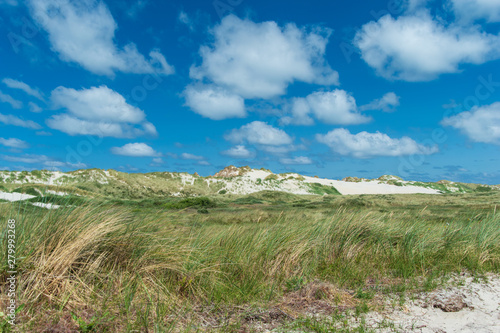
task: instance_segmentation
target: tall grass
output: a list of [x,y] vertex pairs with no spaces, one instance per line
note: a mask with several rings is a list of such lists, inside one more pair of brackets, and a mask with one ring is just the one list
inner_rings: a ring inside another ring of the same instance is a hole
[[[1,246],[6,249],[6,219],[17,219],[18,286],[19,302],[26,305],[20,316],[26,331],[61,325],[68,312],[81,319],[70,323],[85,322],[97,331],[125,331],[134,329],[177,328],[203,321],[193,316],[195,307],[215,306],[221,309],[238,305],[278,302],[292,281],[299,279],[307,281],[319,280],[332,283],[341,288],[362,289],[368,279],[384,283],[388,281],[405,284],[419,279],[467,269],[475,272],[500,271],[500,214],[472,218],[466,215],[440,223],[420,219],[425,211],[409,213],[405,211],[382,213],[376,210],[339,208],[335,210],[302,210],[290,207],[287,211],[269,211],[245,215],[231,210],[218,210],[206,216],[187,211],[150,211],[146,214],[134,214],[127,208],[95,204],[52,210],[41,209],[27,204],[1,204],[0,211],[2,233]],[[6,276],[6,251],[0,251],[2,283]]]

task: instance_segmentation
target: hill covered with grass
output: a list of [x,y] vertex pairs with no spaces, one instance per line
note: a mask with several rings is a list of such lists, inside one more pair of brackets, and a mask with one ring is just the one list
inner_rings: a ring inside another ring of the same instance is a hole
[[305,176],[295,173],[276,174],[268,170],[229,166],[212,176],[202,177],[196,174],[169,172],[137,173],[126,173],[113,170],[90,169],[65,172],[41,170],[29,171],[0,171],[0,191],[25,193],[37,196],[47,189],[64,193],[86,196],[100,196],[135,199],[161,197],[186,197],[220,195],[242,195],[265,191],[276,191],[302,195],[369,194],[426,193],[424,194],[485,192],[499,190],[500,186],[458,183],[449,181],[431,182],[406,181],[396,176],[387,175],[374,179],[367,179],[352,177],[336,180]]

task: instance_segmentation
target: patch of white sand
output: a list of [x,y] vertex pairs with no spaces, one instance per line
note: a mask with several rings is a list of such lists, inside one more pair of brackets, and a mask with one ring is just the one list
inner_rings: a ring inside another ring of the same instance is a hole
[[328,186],[333,186],[343,195],[368,194],[410,194],[414,193],[435,194],[441,193],[438,190],[414,186],[399,186],[381,183],[379,181],[365,182],[349,182],[334,180],[317,178],[305,176],[304,182],[309,183],[317,183]]
[[47,193],[59,196],[65,196],[69,195],[68,193],[64,192],[60,192],[51,190],[47,190],[46,193]]
[[45,204],[47,203],[43,203],[35,202],[37,203],[32,203],[32,205],[43,208],[50,209],[57,209],[61,207],[60,205],[50,204],[52,203]]
[[[371,327],[377,327],[384,319],[393,323],[402,332],[434,333],[439,332],[456,332],[493,333],[500,332],[500,276],[488,275],[488,282],[480,281],[475,281],[470,277],[466,278],[463,285],[446,288],[419,295],[416,300],[411,301],[401,309],[393,310],[382,313],[368,313],[367,322]],[[447,312],[432,306],[433,302],[445,301],[451,297],[459,296],[467,306],[456,312]],[[393,332],[389,329],[381,329],[376,332]]]
[[27,194],[17,193],[12,193],[0,192],[0,199],[1,199],[13,202],[16,201],[20,201],[30,199],[35,197],[35,196]]

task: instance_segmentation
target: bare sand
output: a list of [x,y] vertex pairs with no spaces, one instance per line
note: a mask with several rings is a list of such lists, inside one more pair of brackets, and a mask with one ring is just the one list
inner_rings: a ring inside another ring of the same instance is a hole
[[26,200],[32,198],[36,197],[35,196],[26,194],[16,193],[15,192],[11,193],[1,192],[0,190],[0,199],[1,199],[13,202],[13,201],[17,201]]
[[[390,306],[382,313],[369,313],[366,318],[366,323],[378,332],[405,332],[438,333],[470,332],[479,333],[500,333],[500,276],[488,275],[487,282],[480,280],[475,280],[471,277],[453,278],[450,287],[439,289],[429,293],[422,293],[413,300],[400,307],[395,308]],[[384,321],[394,323],[393,328],[379,328]]]

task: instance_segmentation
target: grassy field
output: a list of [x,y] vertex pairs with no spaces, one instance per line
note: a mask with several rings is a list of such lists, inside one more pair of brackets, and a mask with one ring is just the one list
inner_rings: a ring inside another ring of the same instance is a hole
[[[499,192],[490,192],[469,194],[421,195],[302,196],[275,192],[261,192],[244,196],[228,195],[202,198],[122,200],[44,197],[46,201],[66,206],[55,211],[32,206],[28,202],[0,204],[1,247],[7,249],[7,219],[16,219],[17,295],[19,309],[15,328],[0,318],[0,332],[134,332],[251,332],[267,328],[279,331],[333,332],[366,331],[362,321],[363,313],[378,308],[383,295],[407,295],[417,291],[434,289],[447,273],[468,271],[479,277],[486,272],[500,273],[500,217]],[[0,251],[2,309],[6,308],[7,251]],[[347,313],[361,319],[355,328],[346,324]],[[310,313],[326,314],[328,319],[311,319]]]

